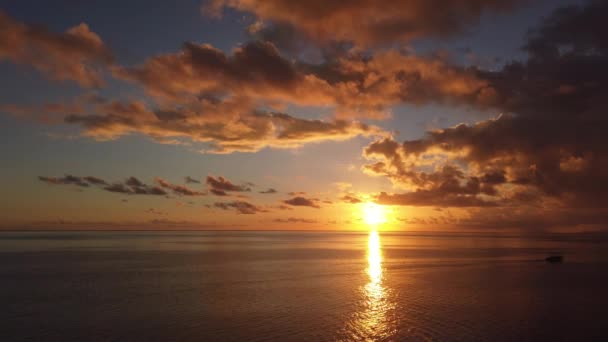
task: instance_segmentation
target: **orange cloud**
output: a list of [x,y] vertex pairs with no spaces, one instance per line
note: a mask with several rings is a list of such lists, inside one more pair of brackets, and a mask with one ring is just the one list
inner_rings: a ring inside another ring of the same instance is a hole
[[220,96],[236,97],[249,100],[255,107],[259,104],[294,104],[306,106],[323,106],[335,108],[337,116],[345,118],[360,117],[383,118],[389,116],[388,106],[403,103],[419,104],[439,102],[484,105],[493,103],[493,90],[488,87],[488,82],[478,78],[474,71],[455,66],[441,58],[417,56],[391,50],[375,53],[370,56],[353,53],[337,56],[328,56],[328,60],[320,64],[310,64],[285,58],[272,44],[267,42],[253,41],[235,49],[231,56],[207,44],[186,43],[180,52],[151,57],[142,65],[134,67],[116,67],[113,72],[116,77],[135,82],[161,102],[189,103],[199,98],[212,98]]
[[353,194],[347,194],[343,196],[340,199],[344,202],[352,204],[361,203],[362,201],[361,199]]
[[135,67],[115,67],[113,73],[116,77],[141,84],[148,93],[154,96],[182,102],[186,99],[196,97],[202,94],[209,95],[231,93],[242,97],[261,98],[269,100],[288,100],[295,103],[306,104],[314,103],[321,104],[330,104],[331,102],[327,95],[329,88],[322,80],[300,73],[293,62],[281,56],[278,50],[269,42],[254,41],[234,49],[231,56],[208,44],[185,43],[181,51],[149,58],[143,65]]
[[93,113],[69,115],[65,117],[65,123],[83,126],[82,135],[99,140],[111,140],[125,135],[137,133],[148,136],[160,143],[175,143],[188,144],[183,139],[198,143],[207,143],[210,147],[202,151],[210,153],[254,152],[267,147],[276,148],[296,148],[308,143],[346,140],[358,136],[376,136],[385,134],[380,128],[355,121],[337,120],[314,120],[300,119],[283,113],[263,112],[252,109],[246,100],[230,99],[220,102],[210,99],[203,99],[189,106],[168,110],[152,110],[140,102],[123,103],[118,101],[94,105]]
[[38,26],[31,26],[17,21],[11,18],[5,12],[0,11],[0,60],[8,60],[14,63],[29,65],[41,72],[53,80],[72,80],[85,87],[96,87],[103,84],[102,74],[102,68],[111,64],[113,60],[111,52],[98,35],[90,30],[87,24],[82,23],[69,29],[63,33],[55,33]]
[[443,37],[457,34],[478,23],[481,14],[485,11],[502,11],[510,9],[520,0],[460,0],[454,1],[432,0],[372,0],[340,1],[329,4],[323,0],[298,1],[282,0],[213,0],[203,7],[206,12],[212,15],[220,15],[223,6],[252,13],[262,20],[267,20],[301,32],[307,37],[318,42],[347,41],[365,45],[372,45],[386,43],[402,42],[417,38],[428,37]]

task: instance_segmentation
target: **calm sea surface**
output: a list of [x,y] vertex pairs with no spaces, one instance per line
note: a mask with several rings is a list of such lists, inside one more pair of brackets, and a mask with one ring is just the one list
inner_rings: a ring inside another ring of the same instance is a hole
[[[608,237],[597,235],[543,235],[529,236],[480,234],[283,232],[1,232],[0,237],[0,341],[259,341],[450,340],[461,341],[486,340],[608,340]],[[555,253],[566,255],[564,264],[548,264],[541,260]]]

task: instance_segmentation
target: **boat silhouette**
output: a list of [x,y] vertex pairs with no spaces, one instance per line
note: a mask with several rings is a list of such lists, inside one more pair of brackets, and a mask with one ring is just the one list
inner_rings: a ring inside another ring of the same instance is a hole
[[545,261],[551,263],[562,263],[563,261],[563,256],[559,255],[552,255],[554,256],[550,256],[546,258],[545,257]]

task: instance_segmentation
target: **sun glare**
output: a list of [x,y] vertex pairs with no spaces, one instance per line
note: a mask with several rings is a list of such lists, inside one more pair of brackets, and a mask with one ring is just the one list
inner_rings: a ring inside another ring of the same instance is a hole
[[373,225],[377,225],[386,222],[386,216],[384,208],[374,203],[369,202],[364,205],[363,210],[363,217],[366,224]]

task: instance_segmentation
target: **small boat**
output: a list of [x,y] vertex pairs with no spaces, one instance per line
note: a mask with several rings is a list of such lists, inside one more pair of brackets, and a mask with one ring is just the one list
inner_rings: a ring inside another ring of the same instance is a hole
[[546,262],[553,263],[562,263],[563,261],[563,256],[559,255],[553,255],[555,256],[550,256],[546,258],[545,259]]

